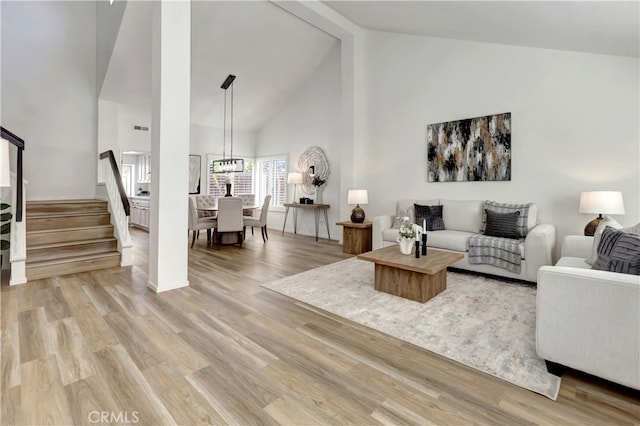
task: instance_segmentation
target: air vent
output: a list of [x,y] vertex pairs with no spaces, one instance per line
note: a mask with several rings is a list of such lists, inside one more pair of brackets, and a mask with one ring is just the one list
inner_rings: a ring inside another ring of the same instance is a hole
[[134,125],[133,128],[135,130],[144,131],[148,131],[149,129],[149,127],[145,126]]

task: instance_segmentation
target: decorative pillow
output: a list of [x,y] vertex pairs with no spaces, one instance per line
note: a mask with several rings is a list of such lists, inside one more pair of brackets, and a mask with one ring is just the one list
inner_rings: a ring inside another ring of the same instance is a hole
[[393,229],[399,229],[401,225],[402,221],[402,218],[400,217],[395,217],[393,221],[392,228]]
[[443,218],[443,205],[436,205],[434,206],[428,206],[429,211],[429,215],[427,219],[427,227],[429,231],[434,231],[445,230],[445,224]]
[[421,226],[426,220],[426,231],[433,231],[444,230],[445,228],[444,222],[442,217],[443,207],[442,205],[425,206],[425,205],[414,204],[415,210],[415,223]]
[[608,216],[604,216],[604,219],[600,223],[596,229],[594,235],[594,239],[591,252],[586,261],[588,264],[593,265],[596,261],[598,257],[598,249],[603,231],[608,226],[614,229],[619,229],[623,227],[620,224],[612,218]]
[[517,239],[521,238],[518,223],[520,216],[520,211],[515,211],[507,213],[499,213],[485,208],[486,221],[484,235],[504,238]]
[[414,204],[415,214],[415,223],[421,226],[422,226],[423,222],[426,221],[427,229],[425,230],[428,230],[429,224],[428,215],[429,217],[429,206],[424,205]]
[[[500,213],[508,213],[519,212],[517,224],[517,232],[518,236],[512,238],[523,238],[527,236],[529,229],[536,223],[530,224],[530,210],[532,207],[532,203],[522,204],[515,204],[499,203],[492,201],[485,201],[485,212],[489,211]],[[482,232],[486,234],[487,215],[485,213],[483,219],[483,223]]]
[[406,201],[398,201],[396,205],[396,217],[399,218],[398,229],[399,229],[402,217],[408,217],[410,222],[413,223],[415,222],[415,217],[414,206],[413,202],[406,204]]
[[640,235],[629,233],[609,227],[605,227],[598,246],[598,256],[591,269],[603,270],[634,275],[640,275]]

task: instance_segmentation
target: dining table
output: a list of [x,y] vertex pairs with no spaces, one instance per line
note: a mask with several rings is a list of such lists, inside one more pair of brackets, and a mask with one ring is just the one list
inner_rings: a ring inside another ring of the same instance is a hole
[[[196,210],[200,211],[213,212],[217,212],[218,208],[217,204],[213,206],[201,207],[196,207]],[[252,205],[244,205],[242,206],[243,210],[243,214],[245,210],[255,210],[259,209],[263,206],[262,205],[254,204]]]
[[[197,212],[198,211],[209,212],[216,212],[218,211],[218,207],[217,202],[214,206],[200,207],[196,207]],[[243,217],[245,212],[245,211],[250,210],[253,212],[253,210],[259,209],[263,206],[262,205],[254,204],[250,205],[243,205]],[[209,228],[207,231],[207,241],[211,243],[211,231]]]

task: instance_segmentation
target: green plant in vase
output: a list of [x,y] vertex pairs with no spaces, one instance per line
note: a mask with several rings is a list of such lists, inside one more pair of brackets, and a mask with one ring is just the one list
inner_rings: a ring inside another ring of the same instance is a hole
[[322,186],[326,183],[326,179],[323,179],[316,175],[316,176],[313,177],[312,182],[311,182],[315,189],[315,201],[317,204],[321,204],[323,202],[322,197]]
[[409,217],[403,217],[399,230],[398,235],[397,241],[399,244],[401,253],[406,254],[411,254],[414,242],[418,240],[423,231],[421,226],[410,222]]

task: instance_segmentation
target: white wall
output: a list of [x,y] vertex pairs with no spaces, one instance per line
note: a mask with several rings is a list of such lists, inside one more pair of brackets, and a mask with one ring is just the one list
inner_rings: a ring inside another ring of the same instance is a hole
[[[341,239],[341,229],[334,224],[339,221],[340,183],[340,170],[341,166],[339,134],[341,91],[341,69],[340,48],[338,44],[325,61],[297,93],[257,134],[256,157],[288,154],[290,172],[297,171],[298,158],[309,147],[318,146],[323,149],[328,159],[331,173],[324,187],[323,201],[333,206],[328,210],[331,239]],[[308,211],[300,211],[298,217],[298,234],[315,235],[313,214]],[[282,230],[284,215],[280,212],[269,212],[269,226]],[[326,226],[322,217],[319,235],[326,238]],[[287,221],[287,230],[293,233],[293,219],[290,215]],[[312,198],[311,194],[304,194],[299,186],[297,196],[308,196]],[[293,190],[288,189],[288,198]]]
[[94,198],[97,150],[96,45],[96,2],[22,2],[2,1],[1,44],[2,66],[2,125],[25,140],[24,165],[24,177],[28,180],[27,199]]
[[120,0],[112,3],[107,1],[100,1],[96,2],[97,11],[96,15],[97,27],[96,32],[97,82],[97,91],[99,94],[108,68],[114,46],[117,39],[122,20],[127,4],[127,0]]
[[[627,214],[616,218],[628,226],[640,221],[639,130],[639,105],[638,60],[630,58],[372,32],[368,38],[366,53],[366,137],[369,141],[368,149],[355,154],[366,159],[355,173],[369,190],[368,214],[392,214],[396,199],[403,198],[491,199],[503,202],[534,202],[540,205],[540,220],[557,226],[559,242],[565,234],[581,234],[591,216],[577,213],[580,191],[597,190],[622,190]],[[426,124],[493,114],[512,112],[512,180],[508,182],[474,182],[428,183],[426,175]]]
[[[151,111],[122,104],[118,104],[118,145],[122,152],[130,151],[147,152],[151,152]],[[149,129],[148,131],[134,130],[134,125],[146,127]]]

